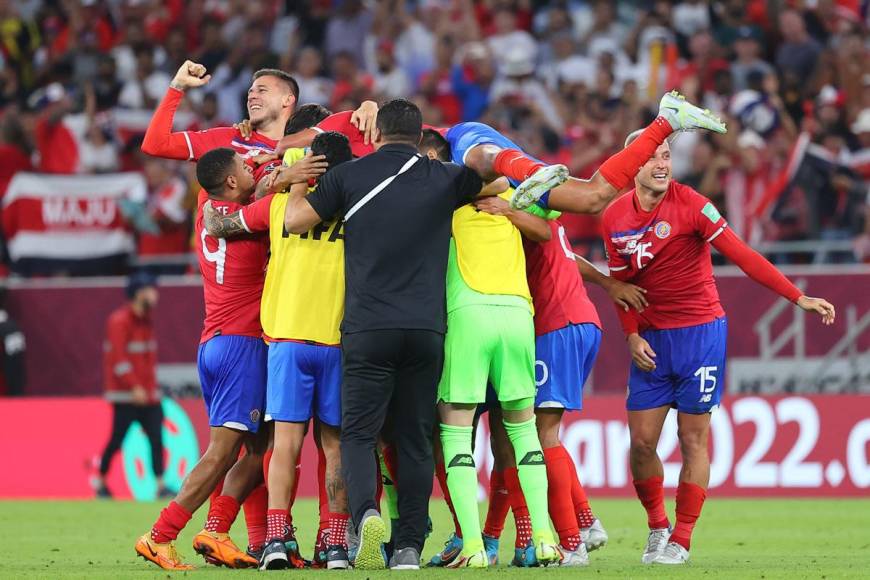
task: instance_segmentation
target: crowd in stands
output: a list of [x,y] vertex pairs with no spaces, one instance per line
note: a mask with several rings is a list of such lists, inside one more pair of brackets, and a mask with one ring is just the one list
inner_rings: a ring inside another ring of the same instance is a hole
[[[753,243],[796,240],[850,240],[853,250],[845,260],[870,260],[870,40],[867,3],[856,0],[715,0],[711,1],[503,0],[0,0],[0,196],[16,171],[70,174],[142,171],[147,182],[149,223],[157,225],[138,234],[139,255],[189,253],[195,187],[191,164],[149,158],[140,152],[141,135],[176,70],[186,58],[204,64],[213,76],[209,84],[186,95],[176,130],[228,125],[245,119],[245,94],[255,69],[277,67],[292,73],[300,81],[301,103],[318,102],[336,111],[354,108],[363,100],[410,97],[422,108],[426,122],[437,126],[477,120],[493,125],[543,161],[564,163],[576,177],[589,177],[605,158],[621,147],[626,134],[648,122],[662,93],[673,88],[721,115],[729,124],[728,135],[680,134],[672,145],[675,177],[713,199],[737,233]],[[601,257],[595,216],[569,216],[565,220],[576,247],[596,259]]]

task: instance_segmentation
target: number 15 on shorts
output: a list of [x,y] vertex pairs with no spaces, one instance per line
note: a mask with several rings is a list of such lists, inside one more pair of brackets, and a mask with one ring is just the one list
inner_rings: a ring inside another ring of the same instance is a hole
[[717,385],[717,378],[715,374],[718,370],[718,366],[702,366],[694,374],[694,376],[699,378],[701,396],[699,400],[700,403],[705,403],[710,402]]

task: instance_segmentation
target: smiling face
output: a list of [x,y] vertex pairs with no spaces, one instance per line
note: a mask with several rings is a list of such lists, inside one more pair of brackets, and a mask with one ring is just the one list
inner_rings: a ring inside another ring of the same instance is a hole
[[637,185],[651,192],[660,194],[667,191],[671,178],[671,155],[669,145],[666,140],[656,149],[655,153],[641,168],[636,178]]
[[288,119],[295,105],[295,99],[288,85],[277,77],[265,75],[255,79],[248,91],[247,104],[248,116],[254,129],[259,130],[280,119],[285,115]]

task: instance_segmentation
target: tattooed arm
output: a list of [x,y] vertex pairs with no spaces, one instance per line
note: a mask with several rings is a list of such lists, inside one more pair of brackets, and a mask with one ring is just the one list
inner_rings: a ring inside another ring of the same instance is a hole
[[204,220],[205,228],[208,234],[214,237],[221,238],[233,237],[244,234],[249,233],[246,228],[240,210],[227,215],[222,214],[212,206],[211,201],[207,201],[202,208]]

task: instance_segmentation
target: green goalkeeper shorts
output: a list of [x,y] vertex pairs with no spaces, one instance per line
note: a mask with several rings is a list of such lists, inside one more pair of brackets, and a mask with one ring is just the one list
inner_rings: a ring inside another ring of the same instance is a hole
[[444,367],[438,390],[438,399],[443,402],[472,404],[486,402],[487,380],[492,383],[500,401],[504,402],[534,397],[536,389],[534,372],[535,356],[535,340],[533,318],[527,309],[512,306],[470,305],[448,313],[448,330],[445,341],[445,358]]

